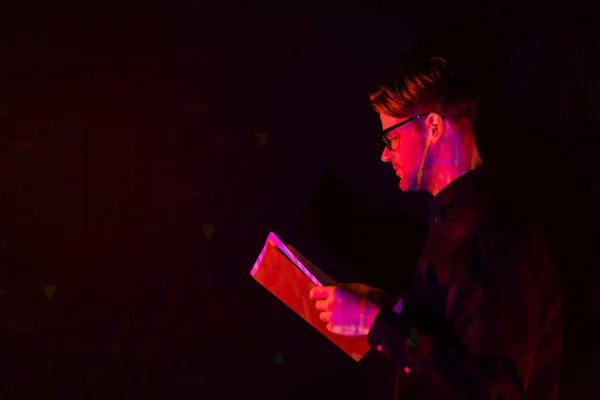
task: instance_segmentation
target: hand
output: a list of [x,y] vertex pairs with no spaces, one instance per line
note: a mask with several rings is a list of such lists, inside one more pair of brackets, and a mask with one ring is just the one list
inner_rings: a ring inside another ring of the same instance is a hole
[[342,283],[335,286],[360,297],[365,297],[374,304],[382,308],[393,308],[397,304],[400,299],[400,296],[392,294],[383,290],[384,289],[374,288],[361,283]]
[[316,301],[315,306],[320,312],[320,319],[327,324],[327,329],[332,332],[342,335],[349,336],[364,336],[368,335],[374,320],[381,308],[368,298],[379,290],[362,284],[343,284],[336,286],[314,287],[310,293],[310,298]]

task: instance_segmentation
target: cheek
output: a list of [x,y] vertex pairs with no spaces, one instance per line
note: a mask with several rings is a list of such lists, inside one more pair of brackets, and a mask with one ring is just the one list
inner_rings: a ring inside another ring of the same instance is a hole
[[414,140],[405,140],[400,151],[400,155],[403,165],[408,169],[413,169],[420,163],[421,157],[420,147],[418,142]]
[[403,166],[407,168],[412,169],[417,162],[418,157],[415,151],[409,148],[402,152],[402,154],[401,158]]

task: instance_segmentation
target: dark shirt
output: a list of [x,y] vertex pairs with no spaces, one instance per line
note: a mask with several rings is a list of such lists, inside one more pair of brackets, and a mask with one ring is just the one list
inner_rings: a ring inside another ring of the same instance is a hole
[[412,290],[404,299],[400,315],[383,308],[374,321],[368,339],[371,346],[396,363],[399,369],[417,384],[416,388],[424,388],[429,395],[401,396],[397,392],[397,398],[485,399],[558,399],[558,378],[561,350],[561,293],[558,273],[549,258],[542,231],[535,220],[508,201],[501,200],[485,167],[479,167],[454,180],[433,199],[428,237],[413,280]]

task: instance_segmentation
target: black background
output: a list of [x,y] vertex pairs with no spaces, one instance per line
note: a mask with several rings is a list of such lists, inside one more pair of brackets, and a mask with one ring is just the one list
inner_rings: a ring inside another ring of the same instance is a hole
[[[258,3],[245,5],[205,0],[143,4],[52,4],[4,3],[1,8],[0,109],[1,152],[0,377],[2,398],[70,399],[137,398],[391,398],[391,366],[371,354],[356,365],[247,275],[269,231],[274,231],[320,265],[349,268],[358,280],[398,291],[405,287],[426,232],[422,220],[428,196],[400,193],[392,169],[379,162],[378,119],[369,106],[368,95],[399,56],[409,51],[418,38],[455,22],[465,28],[464,52],[477,56],[479,71],[506,63],[507,77],[489,81],[506,92],[498,102],[523,122],[520,129],[505,128],[502,134],[481,140],[484,155],[544,219],[565,276],[565,366],[563,390],[570,398],[587,398],[597,370],[596,320],[600,316],[596,246],[599,230],[600,154],[595,143],[600,103],[597,6],[581,3],[530,5],[490,3],[479,13],[507,37],[506,56],[463,18],[477,8],[465,2],[396,2]],[[269,133],[265,147],[258,146],[256,133]],[[43,292],[46,285],[57,286],[51,301]],[[215,234],[208,240],[202,228],[213,224]],[[396,260],[397,248],[405,249],[405,259]]]

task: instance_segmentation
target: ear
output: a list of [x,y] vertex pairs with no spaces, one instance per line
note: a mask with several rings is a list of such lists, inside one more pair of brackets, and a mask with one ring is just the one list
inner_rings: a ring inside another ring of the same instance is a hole
[[444,133],[445,127],[443,119],[441,115],[437,113],[430,113],[427,117],[425,121],[425,125],[427,134],[431,143],[434,144],[441,138]]

